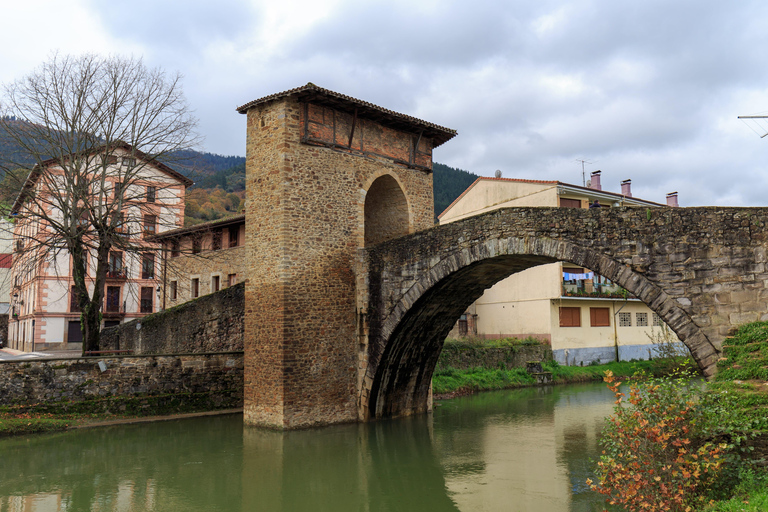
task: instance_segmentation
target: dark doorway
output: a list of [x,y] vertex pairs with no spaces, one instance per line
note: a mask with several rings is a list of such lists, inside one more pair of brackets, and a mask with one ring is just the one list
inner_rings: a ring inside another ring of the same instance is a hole
[[79,320],[75,321],[68,321],[68,330],[67,343],[83,343],[83,337],[81,328],[81,324]]

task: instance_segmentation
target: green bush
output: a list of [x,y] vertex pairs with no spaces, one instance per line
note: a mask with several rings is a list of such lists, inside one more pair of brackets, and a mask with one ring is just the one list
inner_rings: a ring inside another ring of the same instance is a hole
[[690,384],[686,379],[658,378],[630,385],[629,405],[624,404],[625,394],[619,391],[619,383],[609,371],[604,378],[616,396],[616,406],[599,440],[603,451],[597,466],[597,483],[587,480],[592,489],[607,496],[609,503],[620,505],[630,512],[691,511],[707,503],[709,490],[723,470],[728,444],[710,440],[704,426],[707,422],[702,419],[706,411],[698,404],[702,387]]

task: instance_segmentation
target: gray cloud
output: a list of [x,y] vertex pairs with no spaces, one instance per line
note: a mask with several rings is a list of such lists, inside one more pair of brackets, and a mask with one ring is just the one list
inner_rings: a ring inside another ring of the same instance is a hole
[[141,48],[148,63],[184,73],[187,96],[199,115],[207,151],[244,154],[244,117],[234,112],[236,106],[262,96],[312,82],[322,86],[458,130],[459,136],[435,151],[436,161],[486,175],[502,168],[505,176],[581,182],[580,157],[594,162],[587,170],[602,169],[605,187],[616,192],[620,181],[632,177],[635,195],[662,202],[667,191],[679,190],[682,204],[763,204],[768,175],[763,169],[768,140],[760,140],[735,116],[768,110],[768,69],[764,64],[768,47],[764,25],[768,8],[756,0],[734,3],[700,0],[625,2],[578,0],[439,2],[372,1],[354,2],[347,0],[320,4],[289,0],[282,4],[251,2],[133,2],[130,10],[118,3],[85,0],[118,47]]

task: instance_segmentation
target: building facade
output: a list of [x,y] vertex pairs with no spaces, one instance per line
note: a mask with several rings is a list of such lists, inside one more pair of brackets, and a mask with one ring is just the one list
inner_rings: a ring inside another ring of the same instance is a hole
[[[455,337],[473,335],[488,338],[518,337],[535,337],[551,345],[555,359],[562,364],[579,365],[617,360],[648,359],[657,354],[658,348],[654,342],[667,341],[682,348],[677,338],[647,306],[610,281],[586,268],[573,266],[565,261],[531,268],[513,275],[487,290],[464,314],[450,334]],[[600,170],[592,174],[588,188],[560,182],[480,177],[438,217],[441,224],[451,222],[504,207],[540,206],[582,208],[598,207],[609,208],[621,206],[655,208],[665,205],[632,197],[630,180],[622,181],[622,194],[602,191]],[[667,195],[667,206],[677,206],[677,192]]]
[[[185,189],[193,182],[162,163],[149,162],[142,153],[127,145],[116,146],[90,178],[94,201],[119,200],[118,233],[122,242],[110,251],[102,308],[102,327],[112,326],[159,310],[161,247],[149,239],[154,235],[183,225]],[[50,197],[66,200],[61,190],[50,190],[50,186],[65,170],[54,161],[47,161],[32,169],[12,210],[14,251],[11,272],[11,300],[9,316],[9,348],[27,351],[80,349],[82,345],[81,315],[74,291],[72,258],[67,250],[46,248],[40,241],[50,240],[53,236],[42,215],[30,210],[45,208],[48,218],[55,220],[63,216],[55,207],[56,201],[44,199]],[[92,294],[97,263],[95,247],[86,248],[86,282]],[[81,226],[87,226],[88,219],[83,217]],[[30,197],[43,199],[30,201]]]
[[199,297],[245,281],[245,215],[242,214],[189,227],[166,231],[153,237],[152,241],[161,244],[163,254],[160,302],[161,309],[170,308]]

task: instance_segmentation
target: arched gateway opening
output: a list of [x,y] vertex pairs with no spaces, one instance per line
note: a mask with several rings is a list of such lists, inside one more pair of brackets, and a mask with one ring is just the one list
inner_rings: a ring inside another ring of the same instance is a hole
[[[426,268],[411,270],[420,276],[395,302],[384,285],[379,290],[379,297],[389,305],[382,317],[371,319],[369,343],[369,364],[365,381],[370,387],[362,390],[361,411],[363,417],[373,419],[426,412],[430,406],[429,390],[432,376],[444,339],[460,315],[491,286],[513,274],[541,264],[562,261],[589,268],[607,277],[643,301],[660,316],[689,348],[706,375],[711,375],[718,350],[670,296],[644,276],[604,254],[566,241],[516,238],[486,240],[469,248],[449,252]],[[384,271],[374,277],[383,281],[389,280],[388,270],[374,264],[372,274]]]
[[364,208],[365,234],[364,245],[368,246],[383,242],[409,233],[409,220],[408,205],[406,197],[397,181],[391,175],[383,175],[375,180],[367,191]]

